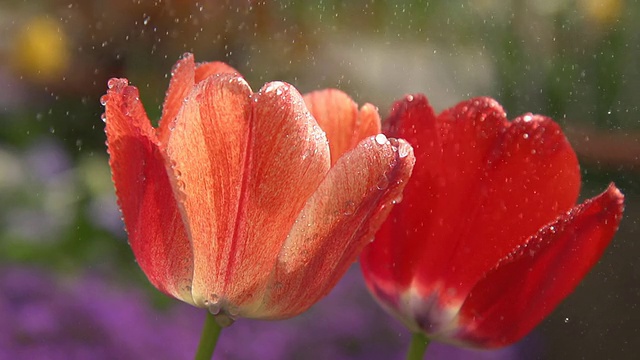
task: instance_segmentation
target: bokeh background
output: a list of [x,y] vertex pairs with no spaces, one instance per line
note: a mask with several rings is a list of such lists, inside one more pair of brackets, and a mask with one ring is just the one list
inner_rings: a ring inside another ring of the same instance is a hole
[[[620,230],[600,262],[568,299],[528,337],[514,346],[498,351],[471,351],[435,344],[427,352],[430,359],[635,359],[640,350],[640,249],[637,243],[640,213],[640,97],[640,3],[636,0],[437,0],[431,1],[363,0],[343,1],[93,0],[0,0],[0,320],[0,359],[191,359],[205,314],[161,295],[144,279],[127,244],[111,184],[99,100],[110,77],[126,77],[139,88],[149,116],[158,119],[172,64],[185,52],[194,52],[197,61],[223,60],[240,70],[256,90],[269,80],[285,80],[304,92],[332,86],[348,92],[358,103],[374,102],[384,117],[393,102],[406,93],[424,92],[439,111],[469,97],[487,95],[500,101],[512,118],[527,111],[551,116],[562,125],[579,156],[583,175],[582,198],[594,196],[614,180],[626,195],[626,211]],[[411,335],[377,307],[366,292],[356,266],[327,298],[297,319],[268,323],[241,319],[223,333],[215,359],[401,359]]]

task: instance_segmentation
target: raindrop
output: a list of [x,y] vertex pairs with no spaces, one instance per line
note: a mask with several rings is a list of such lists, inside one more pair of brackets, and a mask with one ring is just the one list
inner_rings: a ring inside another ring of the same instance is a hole
[[102,97],[101,95],[100,102],[102,106],[106,106],[109,98],[109,96],[105,95],[103,95]]
[[111,89],[117,84],[115,83],[119,80],[116,78],[112,78],[108,80],[107,85],[109,89]]
[[398,154],[399,158],[403,158],[407,157],[411,150],[411,147],[406,144],[402,143],[398,148]]
[[209,312],[214,315],[218,315],[220,313],[221,309],[221,305],[220,300],[218,295],[214,294],[211,295],[211,300],[207,300],[206,299],[205,304],[208,308]]
[[383,134],[379,134],[375,136],[375,140],[378,144],[383,145],[387,143],[388,141],[387,137]]
[[378,190],[384,190],[388,188],[389,184],[389,180],[385,174],[384,174],[382,175],[381,175],[376,186]]
[[355,211],[355,203],[352,201],[350,200],[346,202],[345,207],[343,214],[343,215],[348,216],[353,215]]

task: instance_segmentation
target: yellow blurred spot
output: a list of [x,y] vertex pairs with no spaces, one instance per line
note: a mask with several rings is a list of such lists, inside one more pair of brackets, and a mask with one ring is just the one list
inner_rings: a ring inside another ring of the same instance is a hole
[[604,25],[611,24],[619,18],[623,5],[623,0],[579,0],[578,4],[588,18],[597,24]]
[[68,40],[59,23],[56,21],[44,16],[39,16],[29,20],[18,30],[11,55],[11,62],[13,66],[19,73],[35,80],[50,80],[57,77],[59,78],[67,66],[69,61]]

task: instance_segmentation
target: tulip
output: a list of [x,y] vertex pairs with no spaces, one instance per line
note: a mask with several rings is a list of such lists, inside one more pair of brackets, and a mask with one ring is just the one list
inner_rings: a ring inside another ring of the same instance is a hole
[[600,195],[575,206],[580,186],[580,173],[576,155],[558,125],[552,119],[528,113],[509,122],[501,106],[491,98],[478,98],[463,102],[437,116],[423,95],[409,96],[394,105],[384,129],[385,135],[403,137],[415,148],[416,164],[412,178],[405,188],[403,201],[394,208],[373,242],[364,249],[361,258],[361,266],[368,288],[380,304],[426,341],[434,340],[474,347],[487,348],[504,346],[515,342],[527,334],[567,297],[601,256],[616,231],[623,212],[623,194],[612,184]]
[[139,99],[139,92],[124,79],[110,79],[107,94],[100,100],[105,106],[106,134],[113,180],[132,250],[141,268],[154,286],[168,295],[195,306],[208,309],[223,327],[238,317],[265,319],[282,319],[300,314],[329,292],[373,236],[403,190],[415,160],[411,148],[404,140],[389,139],[380,133],[380,119],[373,105],[365,105],[359,110],[349,97],[337,90],[325,90],[302,97],[292,85],[271,81],[256,94],[234,69],[222,63],[195,64],[192,55],[187,54],[174,67],[158,127],[153,128]]

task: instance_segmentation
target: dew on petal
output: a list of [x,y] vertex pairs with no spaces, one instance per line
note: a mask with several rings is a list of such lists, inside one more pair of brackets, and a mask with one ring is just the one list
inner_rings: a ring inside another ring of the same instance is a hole
[[355,211],[356,203],[350,200],[346,202],[345,207],[343,214],[343,215],[348,216],[353,215]]
[[383,145],[387,143],[388,141],[387,137],[383,134],[379,134],[375,136],[375,140],[378,144]]
[[111,89],[117,84],[115,83],[119,80],[116,78],[112,78],[108,80],[107,85],[109,89]]
[[376,186],[378,190],[384,190],[388,188],[389,184],[389,180],[385,174],[384,174],[382,175],[381,175]]

